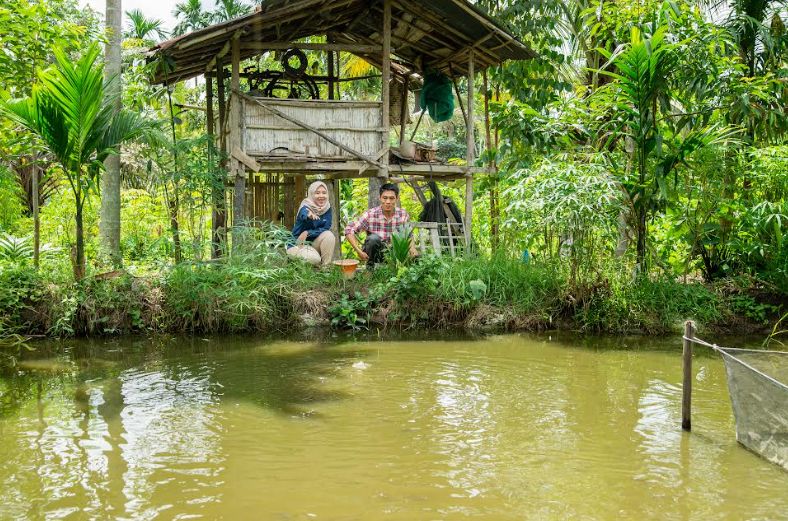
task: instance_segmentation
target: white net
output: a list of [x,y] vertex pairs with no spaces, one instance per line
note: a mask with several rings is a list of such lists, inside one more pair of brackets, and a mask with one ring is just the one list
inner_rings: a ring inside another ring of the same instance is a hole
[[730,394],[736,423],[737,439],[741,444],[772,462],[777,464],[788,470],[788,384],[788,352],[751,350],[715,347],[724,357]]

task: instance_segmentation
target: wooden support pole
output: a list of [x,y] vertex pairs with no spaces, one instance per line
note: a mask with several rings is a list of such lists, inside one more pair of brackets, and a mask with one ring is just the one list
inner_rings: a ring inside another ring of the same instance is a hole
[[334,84],[334,59],[335,55],[333,50],[329,50],[327,53],[327,76],[328,74],[327,91],[328,99],[333,101],[335,92]]
[[381,62],[382,70],[382,126],[383,130],[382,139],[382,147],[385,152],[381,161],[382,167],[380,170],[380,177],[388,178],[389,173],[388,169],[389,159],[390,107],[390,90],[391,68],[390,58],[391,50],[391,23],[392,17],[391,0],[383,0],[382,58]]
[[692,383],[692,346],[696,327],[694,321],[686,321],[684,327],[683,354],[682,352],[683,368],[682,405],[681,415],[682,413],[682,429],[686,431],[691,431],[691,405]]
[[474,53],[471,51],[468,63],[467,94],[467,113],[466,117],[467,153],[467,166],[473,166],[475,159],[475,147],[474,124],[474,63]]
[[492,252],[496,252],[498,248],[498,187],[497,164],[493,151],[491,124],[489,106],[489,93],[488,70],[486,67],[483,71],[484,111],[485,137],[485,148],[487,156],[487,161],[486,166],[492,173],[489,191],[490,207],[490,228],[491,248]]
[[[467,94],[467,116],[466,121],[467,149],[466,160],[468,167],[473,167],[475,160],[474,116],[474,53],[472,50],[469,55],[468,65]],[[471,237],[473,217],[473,178],[470,172],[466,176],[465,213],[465,222],[464,227],[466,247],[466,255],[470,253]]]
[[219,124],[218,132],[219,136],[219,146],[221,151],[225,156],[227,153],[227,145],[225,132],[226,128],[226,97],[224,81],[225,79],[224,65],[220,59],[217,63],[217,69],[216,73],[217,85]]
[[405,138],[406,128],[408,116],[407,105],[408,107],[408,86],[409,76],[404,76],[403,80],[401,97],[400,112],[400,137],[399,142],[401,146]]
[[341,100],[341,82],[344,81],[341,77],[341,51],[336,51],[335,69],[334,76],[335,80],[336,98],[337,100]]
[[339,259],[341,251],[341,239],[342,235],[339,229],[339,221],[341,210],[341,200],[340,191],[341,179],[335,179],[333,180],[327,180],[326,182],[329,188],[330,203],[332,211],[332,219],[331,230],[335,235],[336,238],[333,257],[335,259]]
[[[211,258],[214,259],[221,257],[222,251],[222,243],[220,235],[221,220],[220,213],[223,206],[224,198],[224,179],[222,176],[220,187],[218,182],[212,189],[211,243]],[[213,78],[206,74],[205,78],[206,90],[206,128],[208,136],[208,157],[210,168],[213,169],[216,165],[217,158],[215,154],[216,147],[214,117],[213,82]]]
[[[232,70],[231,83],[231,113],[229,129],[230,143],[229,147],[232,151],[237,147],[242,148],[241,98],[238,94],[240,90],[240,47],[238,38],[234,38],[231,43]],[[241,241],[242,229],[245,225],[245,206],[246,178],[243,165],[231,155],[229,159],[231,173],[234,178],[233,209],[233,249],[235,250]]]

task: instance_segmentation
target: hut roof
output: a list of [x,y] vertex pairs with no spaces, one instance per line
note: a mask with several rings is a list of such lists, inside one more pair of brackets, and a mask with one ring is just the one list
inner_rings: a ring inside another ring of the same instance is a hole
[[[167,73],[157,72],[154,83],[174,83],[203,74],[218,54],[226,53],[231,39],[239,37],[241,59],[253,57],[266,50],[264,44],[274,42],[293,42],[310,36],[330,35],[334,43],[367,46],[380,46],[382,39],[383,1],[377,0],[263,0],[256,11],[242,17],[198,30],[158,44],[148,52],[151,57],[163,57],[168,61]],[[419,72],[429,67],[438,69],[453,77],[467,74],[468,53],[473,50],[477,69],[511,60],[535,58],[534,53],[500,24],[465,0],[392,0],[391,45],[395,72]],[[353,52],[380,68],[381,52]]]

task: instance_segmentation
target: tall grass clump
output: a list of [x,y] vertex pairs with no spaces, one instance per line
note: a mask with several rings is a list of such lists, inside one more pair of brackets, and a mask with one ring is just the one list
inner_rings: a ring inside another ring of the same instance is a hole
[[547,312],[555,307],[565,278],[555,266],[545,263],[532,262],[528,263],[502,256],[493,256],[489,258],[457,258],[449,260],[445,265],[440,277],[436,292],[436,297],[467,307],[479,301],[496,306],[512,306],[521,313]]
[[700,324],[711,324],[723,319],[723,312],[719,296],[702,284],[686,284],[670,279],[651,280],[643,278],[628,280],[621,277],[612,277],[602,291],[597,291],[586,303],[575,310],[574,321],[581,330],[600,332],[641,332],[649,334],[661,334],[679,330],[683,321],[687,319],[694,319]]

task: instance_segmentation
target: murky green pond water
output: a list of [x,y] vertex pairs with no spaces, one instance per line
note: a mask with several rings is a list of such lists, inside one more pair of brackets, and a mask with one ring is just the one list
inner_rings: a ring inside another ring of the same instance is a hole
[[607,346],[605,341],[539,336],[499,336],[476,340],[429,340],[312,342],[241,339],[99,342],[72,342],[67,353],[52,357],[41,345],[16,376],[0,379],[0,519],[103,519],[426,520],[449,519],[788,519],[788,474],[737,445],[722,361],[710,355],[697,358],[692,435],[680,431],[680,341],[635,338]]

